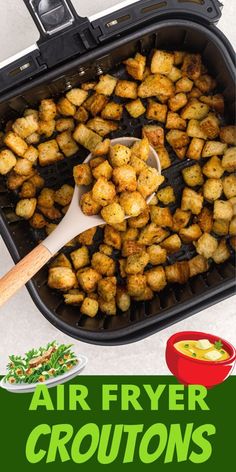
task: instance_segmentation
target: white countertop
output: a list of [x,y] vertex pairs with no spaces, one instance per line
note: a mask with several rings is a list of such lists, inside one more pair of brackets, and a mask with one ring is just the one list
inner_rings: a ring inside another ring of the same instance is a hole
[[[4,374],[9,354],[22,354],[28,349],[42,345],[55,339],[59,342],[73,342],[77,353],[81,352],[88,356],[89,360],[85,373],[93,375],[112,374],[136,375],[147,374],[152,375],[169,374],[164,358],[165,347],[167,339],[175,332],[187,330],[203,331],[218,335],[236,345],[236,296],[226,300],[137,343],[118,347],[107,347],[90,345],[76,341],[57,330],[45,319],[33,303],[26,289],[22,288],[0,311],[0,373]],[[25,6],[21,4],[21,0],[10,0],[6,2],[0,2],[0,61],[1,61],[34,43],[38,37],[37,32]],[[222,18],[219,23],[219,27],[227,36],[235,47],[236,43],[235,16],[235,0],[225,0]],[[90,16],[119,3],[115,0],[98,0],[94,2],[89,0],[85,3],[80,0],[72,0],[77,9],[81,4],[80,12],[81,16]],[[12,260],[2,240],[0,238],[0,276],[12,267]]]

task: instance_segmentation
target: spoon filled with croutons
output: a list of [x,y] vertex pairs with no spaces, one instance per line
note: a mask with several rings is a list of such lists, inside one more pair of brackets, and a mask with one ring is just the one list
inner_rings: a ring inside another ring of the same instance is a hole
[[68,242],[81,233],[91,228],[106,224],[114,225],[122,223],[125,219],[138,216],[142,213],[150,202],[159,186],[163,183],[164,178],[161,174],[161,165],[156,151],[151,147],[147,138],[140,139],[129,137],[124,137],[111,140],[107,139],[97,144],[83,163],[75,166],[73,171],[75,183],[73,198],[65,216],[55,230],[41,243],[4,276],[0,279],[0,306],[4,303],[19,289],[24,285]]

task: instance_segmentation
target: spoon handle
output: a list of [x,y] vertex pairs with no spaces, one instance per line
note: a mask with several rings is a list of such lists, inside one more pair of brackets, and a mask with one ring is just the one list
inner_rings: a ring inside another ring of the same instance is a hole
[[23,286],[49,261],[52,256],[51,252],[42,244],[40,244],[35,248],[19,262],[5,275],[0,279],[0,306],[2,305]]

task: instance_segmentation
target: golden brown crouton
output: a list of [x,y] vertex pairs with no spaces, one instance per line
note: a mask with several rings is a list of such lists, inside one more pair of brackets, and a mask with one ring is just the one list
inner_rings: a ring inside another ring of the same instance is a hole
[[189,188],[184,188],[182,195],[181,208],[183,211],[189,210],[194,214],[198,215],[201,211],[203,204],[203,196],[199,194],[193,190]]
[[149,209],[147,206],[144,211],[137,216],[128,219],[128,223],[131,228],[141,228],[145,226],[148,223],[149,219]]
[[182,92],[181,92],[179,93],[178,93],[169,99],[168,103],[171,111],[175,112],[182,108],[187,104],[188,100],[186,94]]
[[[44,137],[48,138],[52,136],[55,130],[56,126],[56,121],[54,120],[50,120],[52,121],[39,121],[38,126],[38,133],[39,135],[43,135]],[[28,143],[28,138],[26,138],[26,139]],[[30,135],[31,137],[33,136],[31,135]]]
[[204,140],[199,138],[193,138],[191,141],[187,151],[186,156],[187,157],[194,160],[199,160],[201,157],[202,150],[204,145]]
[[126,274],[130,275],[133,274],[138,274],[143,272],[146,266],[149,262],[149,256],[146,251],[143,251],[137,254],[133,254],[127,257],[125,269]]
[[174,129],[185,130],[187,125],[186,120],[185,120],[182,118],[176,113],[172,112],[168,112],[167,117],[166,124],[166,128],[169,129]]
[[197,219],[198,224],[202,231],[205,232],[210,233],[212,229],[213,225],[213,215],[211,210],[206,207],[204,207],[198,216]]
[[199,164],[194,164],[193,166],[187,167],[182,170],[182,173],[184,181],[189,187],[193,187],[201,185],[205,182],[204,181],[201,168]]
[[233,215],[233,209],[231,203],[228,201],[220,200],[218,200],[214,202],[214,205],[213,216],[215,220],[219,220],[217,219],[229,221],[232,219]]
[[38,131],[38,122],[37,117],[36,119],[34,115],[28,115],[28,116],[20,118],[19,118],[13,123],[12,127],[13,131],[23,139],[27,138],[29,136],[34,133]]
[[76,128],[73,134],[73,137],[75,141],[76,141],[91,152],[95,149],[98,144],[102,141],[102,137],[100,136],[96,133],[91,130],[81,123]]
[[113,250],[113,248],[112,247],[107,245],[108,244],[100,244],[99,247],[99,252],[103,253],[109,256],[112,256]]
[[74,118],[58,118],[56,122],[56,131],[60,132],[67,131],[73,131],[75,127],[75,123],[73,119]]
[[88,112],[85,108],[86,107],[82,106],[78,108],[73,118],[77,121],[81,123],[86,123],[89,117],[89,113]]
[[125,98],[136,99],[137,97],[137,90],[138,86],[136,82],[125,80],[118,80],[118,81],[115,88],[115,95],[120,97]]
[[207,93],[212,91],[216,86],[216,81],[211,76],[207,74],[204,74],[199,77],[199,78],[195,80],[195,84],[198,89],[203,93]]
[[90,169],[89,164],[85,163],[81,164],[79,164],[73,168],[73,176],[76,184],[79,185],[90,185],[92,182],[92,174]]
[[190,277],[192,277],[199,274],[207,271],[209,267],[207,259],[200,255],[198,255],[188,261],[189,265],[190,275]]
[[211,202],[212,202],[218,199],[221,195],[223,190],[223,186],[221,180],[219,179],[213,179],[211,178],[206,180],[203,186],[203,194],[205,199]]
[[69,101],[66,97],[64,97],[60,99],[57,105],[57,110],[59,114],[66,116],[74,116],[76,112],[76,106]]
[[85,297],[83,301],[80,310],[81,313],[90,317],[95,317],[97,313],[99,308],[99,304],[98,301],[89,297]]
[[111,120],[120,120],[122,117],[123,111],[123,107],[122,105],[111,101],[112,102],[107,103],[105,107],[103,109],[101,113],[101,117],[104,119]]
[[37,203],[37,199],[35,198],[31,198],[29,199],[25,199],[19,200],[16,206],[15,211],[16,215],[27,220],[31,218],[33,215],[35,211]]
[[80,201],[80,205],[82,210],[85,215],[90,216],[95,215],[99,213],[101,209],[101,205],[94,199],[91,191],[89,192],[87,192],[82,195]]
[[95,234],[97,230],[97,228],[95,227],[93,228],[91,228],[81,233],[76,239],[77,239],[79,244],[86,245],[92,245],[93,243],[93,239]]
[[151,221],[157,225],[164,227],[169,227],[171,228],[173,223],[172,216],[171,212],[170,212],[169,208],[157,206],[152,206],[150,207]]
[[112,168],[107,160],[105,160],[105,161],[98,165],[92,169],[92,173],[95,179],[99,179],[100,177],[104,177],[105,179],[110,180],[112,176],[113,169]]
[[113,180],[117,188],[118,193],[119,192],[130,191],[135,191],[137,187],[136,173],[132,166],[128,164],[113,169]]
[[172,81],[167,77],[163,75],[156,73],[158,74],[152,74],[147,76],[138,88],[138,97],[143,98],[154,97],[163,98],[166,100],[171,97],[174,93],[174,85]]
[[38,208],[41,213],[49,219],[51,220],[55,220],[60,219],[62,215],[60,211],[61,210],[59,210],[53,206],[49,208],[48,208],[38,205]]
[[182,261],[180,262],[176,262],[176,263],[165,267],[165,271],[167,282],[172,283],[176,283],[183,284],[187,282],[190,276],[190,271],[188,261]]
[[99,78],[99,82],[96,84],[95,89],[98,94],[102,94],[108,96],[112,95],[112,94],[114,91],[118,79],[108,74],[104,75],[101,75]]
[[35,229],[41,229],[45,227],[47,223],[44,217],[44,216],[39,213],[35,212],[31,219],[30,220],[30,226],[34,228]]
[[168,205],[175,202],[175,196],[173,188],[170,186],[166,186],[166,187],[160,190],[158,190],[157,195],[158,199],[165,205]]
[[158,73],[162,74],[167,75],[170,73],[174,63],[174,55],[173,53],[161,50],[155,50],[151,61],[151,72],[154,73]]
[[38,205],[46,208],[50,208],[53,207],[54,203],[54,190],[46,187],[44,187],[41,191],[38,197]]
[[174,64],[176,65],[178,65],[182,64],[184,57],[186,53],[187,52],[181,51],[174,51]]
[[28,146],[26,142],[19,136],[15,133],[11,131],[9,131],[5,136],[4,141],[6,145],[7,146],[16,154],[21,157],[23,157],[28,148]]
[[146,202],[143,196],[138,192],[137,191],[131,192],[126,191],[126,192],[121,193],[120,198],[120,204],[123,209],[125,213],[125,215],[134,217],[137,216],[145,210],[146,206]]
[[142,55],[139,53],[137,53],[134,58],[129,58],[123,62],[126,66],[127,73],[135,79],[138,80],[143,80],[146,62],[146,57]]
[[101,274],[97,272],[94,268],[90,267],[86,268],[84,268],[80,269],[77,273],[77,277],[79,284],[85,292],[89,293],[95,291],[97,287],[98,282],[101,278]]
[[224,155],[222,161],[222,165],[223,169],[229,172],[232,172],[236,170],[236,147],[230,147],[229,149],[225,150],[224,151]]
[[130,160],[131,152],[131,151],[128,147],[121,144],[116,144],[112,146],[111,146],[109,155],[111,163],[113,167],[119,167],[128,164]]
[[149,167],[142,172],[141,172],[138,178],[137,185],[137,189],[145,199],[158,189],[158,188],[164,181],[164,176],[160,175],[157,169],[156,169],[152,167]]
[[103,300],[103,298],[99,297],[98,301],[101,312],[107,315],[112,316],[116,315],[116,302],[114,297],[112,300],[108,301]]
[[95,93],[94,93],[85,101],[83,105],[92,115],[93,116],[95,116],[99,114],[108,102],[109,98],[101,94]]
[[100,177],[96,182],[93,187],[92,190],[92,195],[94,200],[100,205],[104,207],[109,204],[112,203],[116,195],[116,192],[114,184],[103,177]]
[[191,98],[185,106],[181,111],[181,117],[184,119],[188,119],[188,120],[192,119],[203,120],[207,115],[209,111],[209,106],[203,103],[202,102],[195,98]]
[[17,161],[15,156],[11,150],[5,149],[0,152],[0,173],[1,175],[5,175],[10,172],[13,167],[15,166]]
[[223,114],[224,112],[224,99],[223,95],[219,94],[215,94],[217,95],[205,96],[201,96],[199,100],[208,105],[213,109],[219,113]]
[[189,243],[198,239],[202,234],[202,232],[198,224],[194,224],[186,228],[182,228],[179,232],[179,235],[181,239],[184,243]]
[[116,229],[109,225],[106,225],[104,229],[104,243],[115,248],[116,249],[121,249],[121,237],[120,232],[116,230]]
[[111,301],[116,295],[116,286],[117,282],[116,277],[112,276],[114,277],[107,277],[100,280],[99,279],[98,286],[98,294],[103,300],[107,301]]
[[158,103],[152,99],[149,99],[146,113],[146,118],[150,120],[155,120],[160,122],[165,123],[166,119],[167,109],[167,105]]
[[28,176],[32,174],[32,170],[33,164],[29,160],[22,158],[18,158],[18,159],[14,168],[14,171],[18,174],[24,176]]
[[173,66],[169,74],[167,75],[170,80],[174,82],[175,82],[181,78],[182,76],[182,71],[176,67],[174,66]]
[[89,252],[87,247],[86,246],[82,246],[82,247],[70,253],[70,255],[74,268],[77,270],[88,265],[89,265],[90,260],[89,257]]
[[234,125],[229,125],[231,126],[226,126],[221,128],[220,131],[220,140],[230,145],[236,146],[236,126]]
[[207,233],[204,233],[198,240],[198,241],[194,243],[196,248],[197,253],[203,256],[207,259],[211,258],[218,246],[218,241],[211,235]]
[[51,99],[43,99],[40,104],[39,109],[39,116],[40,120],[45,121],[49,121],[54,120],[55,117],[57,113],[57,108],[55,102]]
[[183,75],[185,75],[194,81],[200,77],[201,73],[201,56],[200,54],[186,53],[183,60],[183,64],[181,69],[183,73]]
[[192,88],[193,88],[193,84],[194,84],[192,80],[191,80],[187,77],[182,77],[177,81],[175,85],[176,85],[175,92],[178,93],[186,93],[191,92]]
[[134,275],[129,275],[127,278],[127,290],[129,295],[132,296],[141,296],[144,291],[146,287],[146,276],[141,274],[136,274]]
[[61,253],[55,258],[54,258],[52,262],[50,262],[50,267],[67,267],[72,268],[72,265],[68,258],[65,254]]
[[147,137],[144,137],[144,138],[135,142],[131,148],[131,157],[136,157],[144,161],[147,161],[149,156],[150,150],[150,145],[149,141]]
[[74,190],[73,187],[67,184],[63,184],[54,194],[54,201],[60,205],[62,206],[66,206],[69,205],[72,199]]
[[123,312],[127,311],[130,307],[131,302],[130,295],[128,294],[126,289],[122,287],[117,287],[116,299],[116,303],[119,309]]
[[115,202],[114,202],[105,206],[101,211],[101,215],[104,220],[107,224],[113,225],[114,224],[118,224],[124,221],[125,217],[125,214],[123,209],[119,203]]
[[167,253],[170,254],[171,254],[178,251],[181,247],[181,241],[178,235],[176,234],[170,236],[160,243],[161,247],[165,249],[166,249]]
[[69,290],[73,288],[76,284],[76,277],[74,273],[71,268],[65,267],[53,267],[49,269],[48,284],[48,286],[53,289],[63,290]]
[[[110,147],[110,141],[108,138],[103,141],[97,144],[95,148],[93,149],[92,154],[95,157],[100,157],[108,154]],[[90,165],[92,169],[92,161],[90,161]],[[93,158],[93,162],[95,161]],[[100,163],[102,162],[101,160]]]
[[200,123],[200,128],[209,139],[214,139],[218,136],[220,131],[219,124],[220,122],[216,115],[212,113],[209,113]]
[[224,172],[224,170],[221,164],[221,159],[217,156],[212,156],[203,167],[202,170],[203,174],[207,177],[210,178],[214,178],[218,179],[221,178]]
[[166,278],[165,271],[163,267],[155,267],[145,272],[147,283],[150,288],[154,291],[159,292],[164,289],[167,284]]
[[131,101],[125,105],[125,107],[128,112],[133,118],[137,118],[143,114],[145,113],[146,109],[141,100],[139,99],[141,98],[137,98],[136,100]]
[[230,256],[230,251],[228,247],[225,239],[222,239],[219,243],[217,248],[215,252],[213,253],[212,258],[216,264],[220,264],[226,261]]
[[164,132],[163,128],[157,125],[144,125],[142,129],[142,135],[147,138],[149,142],[154,148],[158,146],[164,146]]
[[167,258],[167,253],[166,249],[161,247],[160,245],[155,244],[148,247],[147,248],[147,252],[149,256],[149,261],[152,265],[156,265],[163,264],[166,262]]
[[169,234],[169,232],[165,229],[151,222],[151,223],[147,225],[141,230],[140,235],[138,241],[138,243],[149,246],[150,245],[161,243]]
[[180,229],[186,227],[189,221],[191,216],[191,212],[189,211],[184,211],[179,208],[177,208],[173,216],[173,219],[172,230],[176,232],[179,232]]
[[227,199],[232,199],[230,198],[236,197],[236,176],[233,174],[231,174],[223,178],[223,190],[225,195]]
[[24,182],[21,188],[19,195],[22,198],[31,198],[35,197],[36,192],[36,188],[32,182],[28,181],[27,181],[25,182]]
[[38,148],[39,154],[39,162],[41,166],[44,166],[52,164],[58,161],[63,159],[63,155],[59,150],[59,148],[56,140],[54,138],[53,140],[47,141],[43,143],[39,144]]
[[70,131],[65,131],[61,133],[60,133],[56,138],[58,144],[61,150],[66,157],[70,157],[75,154],[78,150],[79,148],[77,144],[72,137],[72,135]]
[[[206,157],[210,157],[214,155],[223,155],[227,148],[227,144],[222,143],[218,141],[207,141],[204,146],[202,153],[202,157],[204,158]],[[223,164],[223,160],[222,163],[222,165],[224,168]]]
[[118,124],[111,121],[105,120],[103,118],[99,117],[95,117],[93,118],[87,122],[86,126],[93,131],[99,135],[103,137],[112,132],[112,131],[116,131],[118,128]]
[[92,267],[100,274],[106,276],[110,276],[114,275],[115,271],[115,264],[114,260],[110,257],[106,255],[99,252],[97,252],[93,254],[91,262]]
[[169,144],[175,149],[182,148],[188,145],[189,143],[189,138],[186,132],[178,130],[172,129],[166,135],[166,139]]
[[71,103],[77,107],[81,106],[82,104],[86,99],[88,95],[88,92],[83,90],[79,88],[73,88],[68,92],[66,93],[66,97]]
[[200,126],[200,121],[199,121],[195,119],[192,119],[188,121],[187,132],[188,136],[195,138],[199,138],[205,140],[207,139],[207,137],[205,133],[203,131]]
[[122,244],[122,257],[127,257],[133,254],[138,254],[142,252],[144,248],[144,245],[132,240],[125,240]]

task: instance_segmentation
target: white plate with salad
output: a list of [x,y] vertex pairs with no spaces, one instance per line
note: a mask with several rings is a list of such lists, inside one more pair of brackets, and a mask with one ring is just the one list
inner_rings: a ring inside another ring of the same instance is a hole
[[23,356],[9,356],[10,363],[7,366],[7,373],[0,383],[1,387],[13,393],[26,393],[33,392],[38,384],[45,384],[49,388],[67,382],[79,374],[87,364],[87,357],[83,355],[76,356],[71,349],[72,345],[58,344],[54,341],[45,346],[38,349],[32,349]]

